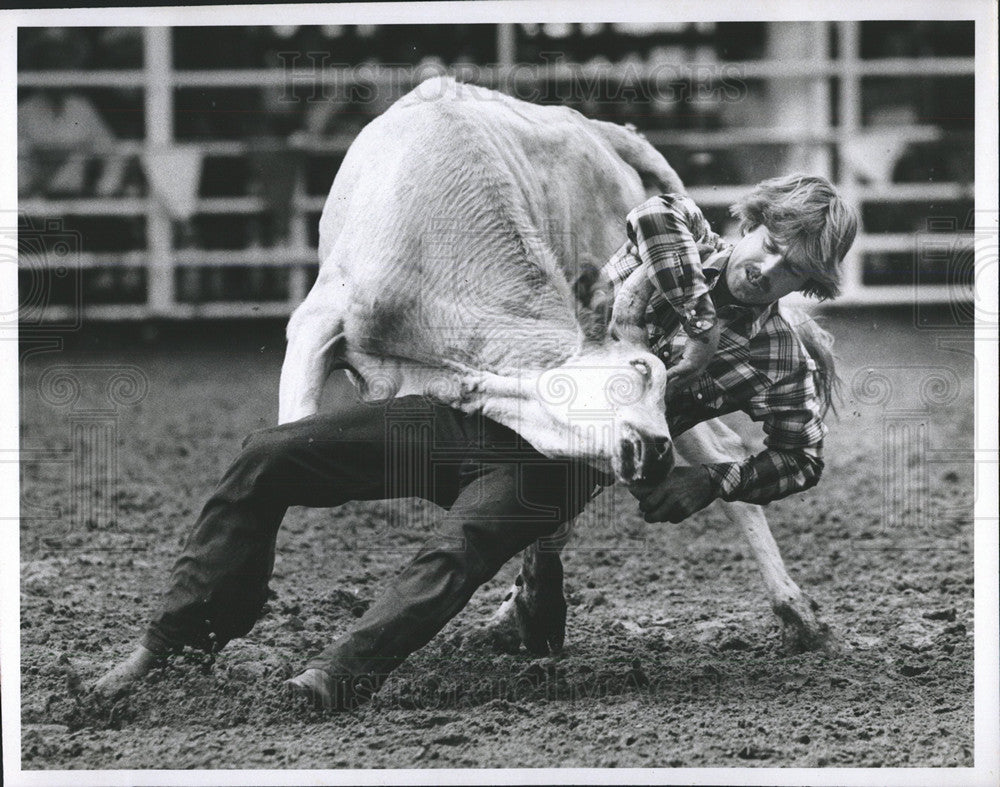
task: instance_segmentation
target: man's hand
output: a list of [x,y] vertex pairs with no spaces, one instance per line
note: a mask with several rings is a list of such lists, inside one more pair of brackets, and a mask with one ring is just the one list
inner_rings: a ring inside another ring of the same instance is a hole
[[720,326],[716,323],[715,325],[696,337],[688,337],[682,357],[675,365],[667,369],[666,386],[666,400],[670,399],[676,391],[691,385],[706,368],[714,355],[718,346],[720,334]]
[[715,495],[708,470],[699,464],[693,467],[677,467],[660,483],[647,486],[640,483],[631,485],[629,489],[638,500],[646,522],[650,523],[667,521],[677,523],[703,508],[715,499]]

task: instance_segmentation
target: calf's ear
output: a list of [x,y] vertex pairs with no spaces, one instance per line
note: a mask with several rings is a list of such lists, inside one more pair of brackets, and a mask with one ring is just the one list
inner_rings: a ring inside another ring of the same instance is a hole
[[573,288],[574,296],[578,304],[584,307],[590,308],[593,299],[596,293],[600,288],[600,282],[601,278],[600,271],[595,265],[587,263],[582,266],[573,283]]
[[613,289],[611,283],[603,276],[598,268],[591,264],[585,264],[573,283],[573,290],[576,301],[577,314],[587,340],[594,342],[603,341],[607,335],[607,328],[611,318],[613,299]]

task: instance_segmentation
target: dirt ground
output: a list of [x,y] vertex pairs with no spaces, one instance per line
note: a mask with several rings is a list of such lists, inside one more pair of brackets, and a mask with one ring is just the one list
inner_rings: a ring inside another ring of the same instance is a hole
[[[140,633],[194,516],[249,431],[275,422],[282,346],[280,325],[200,326],[149,344],[96,330],[74,338],[67,350],[31,354],[22,365],[21,669],[23,766],[28,769],[527,767],[966,766],[973,765],[973,465],[955,449],[971,449],[973,437],[973,360],[967,334],[941,345],[934,332],[913,329],[910,311],[830,314],[848,389],[827,443],[826,473],[818,488],[769,505],[768,518],[792,576],[814,599],[842,642],[842,653],[784,656],[759,574],[739,536],[713,508],[679,525],[644,525],[625,489],[608,490],[583,517],[565,559],[570,612],[565,654],[558,659],[500,655],[468,645],[465,634],[495,609],[517,570],[509,564],[430,645],[407,661],[368,707],[343,715],[308,714],[287,704],[279,683],[362,612],[427,534],[434,507],[414,502],[350,504],[338,510],[293,509],[284,521],[269,608],[250,636],[227,646],[211,669],[191,659],[159,672],[139,691],[109,707],[88,702],[81,688],[129,650]],[[149,386],[111,396],[104,384],[122,367],[138,367]],[[75,405],[52,369],[65,365],[80,385]],[[90,484],[87,468],[109,461],[114,484]]]

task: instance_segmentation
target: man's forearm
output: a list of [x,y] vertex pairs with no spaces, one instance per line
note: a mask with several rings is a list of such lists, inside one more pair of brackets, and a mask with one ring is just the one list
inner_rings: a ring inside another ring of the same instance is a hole
[[717,463],[705,466],[712,480],[713,490],[718,498],[730,502],[739,501],[760,504],[764,504],[810,488],[817,484],[824,468],[824,464],[819,446],[801,449],[769,449],[740,462]]

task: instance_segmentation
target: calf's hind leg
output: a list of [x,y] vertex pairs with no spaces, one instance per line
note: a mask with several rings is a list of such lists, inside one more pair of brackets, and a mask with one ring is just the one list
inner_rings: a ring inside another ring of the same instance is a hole
[[[788,574],[762,508],[748,503],[719,501],[729,520],[740,528],[761,572],[773,610],[781,621],[783,646],[786,651],[793,653],[817,650],[831,650],[836,646],[829,626],[817,617],[818,605],[801,590]],[[704,464],[729,461],[744,457],[747,452],[740,438],[734,431],[717,419],[696,426],[676,439],[676,448],[688,463]]]

